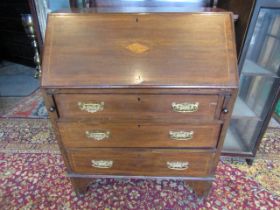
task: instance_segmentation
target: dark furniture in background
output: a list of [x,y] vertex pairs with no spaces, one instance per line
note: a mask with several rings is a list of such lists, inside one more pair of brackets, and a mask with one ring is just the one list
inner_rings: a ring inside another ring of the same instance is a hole
[[25,32],[21,19],[21,14],[26,14],[30,13],[30,9],[27,0],[0,0],[0,39],[1,59],[9,60],[14,62],[31,66],[35,66],[34,61],[34,52],[30,40]]
[[27,0],[29,5],[30,11],[30,12],[32,16],[33,23],[36,36],[36,40],[38,44],[37,45],[39,46],[37,46],[39,53],[39,54],[41,58],[43,47],[43,34],[41,32],[39,24],[39,20],[37,14],[37,10],[35,5],[35,1],[33,0]]
[[228,155],[232,155],[247,158],[247,162],[251,164],[263,136],[266,130],[277,101],[279,97],[280,87],[280,0],[257,0],[253,8],[251,20],[248,29],[243,46],[241,47],[239,63],[240,83],[240,89],[238,98],[235,104],[229,131],[228,131],[223,150],[223,154]]
[[251,12],[254,6],[255,0],[220,0],[218,1],[217,2],[217,7],[220,8],[227,10],[232,12],[238,16],[238,20],[235,23],[236,45],[237,47],[237,54],[240,55],[240,51],[244,41],[247,28],[250,22],[251,14]]
[[154,7],[191,7],[189,8],[196,7],[211,7],[215,4],[216,0],[199,0],[187,1],[189,0],[183,1],[173,1],[149,0],[145,0],[141,1],[133,0],[127,1],[129,0],[117,0],[119,1],[111,0],[81,0],[83,1],[75,0],[69,0],[72,9],[73,8],[85,8],[98,7],[96,8],[113,7],[123,8],[132,7],[141,7],[145,8]]

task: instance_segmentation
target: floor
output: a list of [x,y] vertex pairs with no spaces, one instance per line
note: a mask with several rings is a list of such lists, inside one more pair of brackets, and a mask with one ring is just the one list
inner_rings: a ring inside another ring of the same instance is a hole
[[35,68],[33,68],[19,64],[14,63],[7,61],[2,61],[0,64],[0,116],[8,112],[12,108],[17,105],[19,101],[31,94],[39,88],[39,80],[34,78],[34,75],[36,71]]
[[25,97],[0,97],[0,116],[5,114],[16,104],[22,99]]
[[[40,84],[39,80],[35,78],[34,79],[35,72],[36,74],[36,69],[31,67],[6,61],[2,61],[0,64],[0,97],[22,97],[27,96],[31,94],[37,89],[39,88]],[[12,103],[17,99],[14,98],[8,98],[4,100]]]

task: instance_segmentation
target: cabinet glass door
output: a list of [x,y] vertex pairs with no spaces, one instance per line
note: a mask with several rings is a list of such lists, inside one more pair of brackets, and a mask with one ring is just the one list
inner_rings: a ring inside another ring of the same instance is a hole
[[267,115],[280,83],[280,9],[271,9],[263,8],[260,9],[253,33],[250,39],[249,46],[243,60],[239,65],[240,73],[240,85],[239,94],[235,105],[229,129],[226,136],[223,151],[225,153],[236,153],[252,155],[264,121]]

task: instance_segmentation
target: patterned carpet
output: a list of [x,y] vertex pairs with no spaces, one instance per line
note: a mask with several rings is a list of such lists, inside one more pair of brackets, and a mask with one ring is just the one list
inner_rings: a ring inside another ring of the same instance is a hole
[[44,105],[44,103],[40,90],[35,91],[32,95],[25,97],[14,105],[9,111],[1,116],[0,117],[5,118],[43,118],[43,119],[48,117],[47,111]]
[[[279,196],[273,194],[263,186],[251,177],[247,175],[245,171],[240,170],[233,166],[220,162],[217,172],[217,179],[209,196],[202,200],[198,199],[184,182],[167,180],[160,181],[152,180],[138,180],[128,179],[124,180],[104,179],[98,179],[91,185],[90,190],[85,196],[78,198],[72,190],[69,179],[65,177],[65,168],[60,155],[48,154],[34,154],[28,153],[22,154],[8,154],[2,153],[0,156],[1,161],[0,192],[0,208],[3,209],[234,209],[279,209],[280,201]],[[265,164],[279,168],[279,163],[266,162]]]
[[78,209],[203,209],[280,209],[280,159],[279,155],[280,129],[269,129],[265,136],[253,166],[249,167],[244,161],[232,161],[224,160],[219,162],[216,178],[209,196],[203,199],[198,199],[189,187],[183,181],[165,180],[143,180],[127,179],[123,180],[107,179],[98,179],[91,185],[90,190],[85,196],[79,197],[72,190],[70,181],[65,175],[65,168],[54,137],[49,121],[45,119],[2,119],[0,121],[0,209]]
[[0,121],[0,152],[7,153],[51,153],[60,154],[57,143],[55,139],[54,132],[53,133],[49,119],[8,119],[2,118]]
[[265,158],[269,159],[280,158],[279,156],[280,154],[280,129],[274,128],[268,128],[262,140],[257,153],[257,157],[265,159]]

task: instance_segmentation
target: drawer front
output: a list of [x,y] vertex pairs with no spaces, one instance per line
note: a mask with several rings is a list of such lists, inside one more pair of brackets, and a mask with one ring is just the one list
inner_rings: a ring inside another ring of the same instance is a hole
[[141,124],[133,123],[104,123],[82,122],[57,122],[63,143],[67,147],[71,148],[76,147],[160,147],[197,147],[212,148],[216,147],[220,126],[219,124],[202,124],[198,125],[184,124],[169,124],[153,125],[145,123]]
[[57,94],[55,96],[55,100],[58,107],[59,116],[62,118],[102,118],[107,119],[132,118],[137,119],[168,118],[172,120],[180,118],[184,119],[188,118],[193,119],[205,119],[210,120],[215,118],[215,113],[218,102],[218,95],[156,95],[122,94]]
[[123,149],[81,149],[79,150],[72,150],[68,152],[70,162],[73,172],[84,174],[96,174],[119,175],[149,176],[208,176],[212,166],[215,153],[178,150],[145,150],[137,149],[139,150]]

